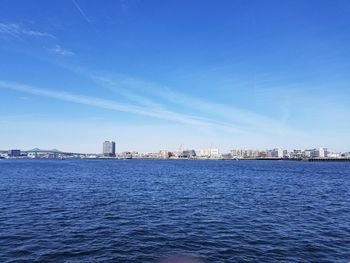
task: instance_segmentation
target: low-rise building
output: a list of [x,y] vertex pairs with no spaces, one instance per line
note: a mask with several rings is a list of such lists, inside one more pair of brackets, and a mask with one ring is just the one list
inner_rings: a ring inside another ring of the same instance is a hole
[[170,155],[170,153],[166,150],[161,150],[159,154],[160,156],[160,158],[165,159],[169,159]]
[[191,149],[192,150],[183,150],[178,157],[181,158],[192,158],[196,157],[196,153],[195,150]]
[[276,158],[281,158],[283,157],[283,153],[282,149],[278,148],[276,148],[272,150],[271,153],[271,157]]
[[322,148],[318,148],[320,149],[313,149],[313,151],[311,153],[311,157],[314,158],[322,158],[326,157],[324,155],[324,149]]

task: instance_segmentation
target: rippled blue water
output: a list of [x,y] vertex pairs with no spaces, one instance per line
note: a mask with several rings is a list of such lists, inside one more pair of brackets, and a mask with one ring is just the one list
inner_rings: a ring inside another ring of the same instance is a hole
[[318,163],[275,161],[167,161],[127,160],[123,161],[77,160],[0,160],[0,262],[107,262],[154,262],[162,256],[173,254],[186,254],[199,256],[206,262],[350,262],[350,163]]

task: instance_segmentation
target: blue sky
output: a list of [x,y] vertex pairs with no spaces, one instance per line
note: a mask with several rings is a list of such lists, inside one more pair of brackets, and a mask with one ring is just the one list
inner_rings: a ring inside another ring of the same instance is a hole
[[102,143],[106,139],[117,141],[118,150],[156,151],[160,149],[195,148],[219,148],[225,151],[234,148],[254,148],[263,149],[277,147],[290,149],[297,148],[326,147],[339,151],[350,151],[350,2],[346,0],[326,1],[188,1],[146,1],[136,0],[104,1],[71,0],[59,1],[31,1],[1,0],[0,8],[0,149],[58,148],[67,151],[100,152]]

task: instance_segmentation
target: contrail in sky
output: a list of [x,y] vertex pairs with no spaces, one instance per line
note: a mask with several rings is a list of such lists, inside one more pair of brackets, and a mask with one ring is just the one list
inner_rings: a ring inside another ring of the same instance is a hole
[[80,7],[76,1],[77,0],[72,0],[73,3],[78,10],[84,18],[88,23],[91,23],[90,19],[87,17],[85,13]]
[[240,130],[228,123],[222,123],[212,120],[186,114],[176,112],[164,109],[149,109],[148,107],[144,107],[127,103],[122,103],[93,97],[89,97],[62,91],[56,91],[31,87],[31,86],[8,82],[0,81],[0,89],[2,88],[14,90],[39,96],[47,97],[79,104],[123,112],[151,117],[186,124],[203,127],[217,127],[227,129],[238,132]]

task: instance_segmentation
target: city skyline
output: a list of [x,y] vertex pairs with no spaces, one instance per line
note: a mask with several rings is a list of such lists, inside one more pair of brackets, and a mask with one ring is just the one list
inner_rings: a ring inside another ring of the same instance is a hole
[[45,149],[36,147],[31,149],[22,149],[21,147],[15,148],[14,147],[7,149],[0,149],[0,153],[15,151],[19,153],[22,152],[40,152],[63,153],[73,153],[77,154],[98,155],[106,157],[114,157],[124,153],[137,153],[146,154],[167,152],[172,153],[178,153],[186,151],[192,151],[198,155],[219,155],[236,152],[241,152],[237,155],[245,155],[249,153],[248,155],[257,155],[260,153],[275,152],[279,156],[285,156],[285,154],[295,152],[309,152],[310,155],[312,151],[324,152],[328,152],[330,154],[345,154],[350,155],[350,150],[341,152],[335,149],[331,149],[327,147],[322,147],[296,148],[296,147],[287,149],[283,148],[275,147],[266,148],[264,149],[255,147],[251,148],[243,147],[244,148],[236,147],[227,147],[231,150],[222,150],[222,149],[213,147],[209,148],[193,148],[180,145],[180,147],[176,149],[161,148],[156,151],[149,151],[149,152],[134,150],[127,150],[123,149],[118,151],[116,141],[110,140],[111,141],[106,140],[102,143],[102,147],[99,152],[91,152],[87,153],[75,151],[64,151],[64,149],[50,148],[45,148]]
[[102,144],[102,153],[90,153],[66,152],[55,149],[49,150],[36,148],[28,150],[12,149],[4,151],[0,149],[0,159],[10,159],[14,158],[25,159],[58,159],[62,160],[67,159],[116,159],[147,159],[198,160],[282,160],[305,161],[350,161],[350,151],[346,152],[337,152],[328,148],[296,149],[290,150],[277,148],[261,150],[257,149],[233,149],[228,152],[222,152],[218,149],[213,148],[207,149],[195,149],[181,148],[174,150],[163,149],[156,152],[144,152],[134,151],[116,152],[116,143],[113,141],[104,141]]
[[13,0],[0,2],[0,130],[0,149],[31,149],[37,147],[45,149],[55,148],[86,153],[100,152],[101,142],[108,138],[117,138],[119,151],[137,150],[144,152],[154,152],[163,149],[178,149],[182,144],[190,149],[218,148],[228,152],[232,148],[270,149],[277,147],[284,149],[298,148],[303,149],[327,147],[342,152],[349,151],[350,109],[347,104],[350,99],[350,2],[309,1],[305,2],[285,1],[252,1],[249,5],[242,1],[223,1],[219,3],[196,1],[178,3],[155,1],[144,3],[137,1],[105,1],[103,5],[88,1],[38,2],[34,4]]

